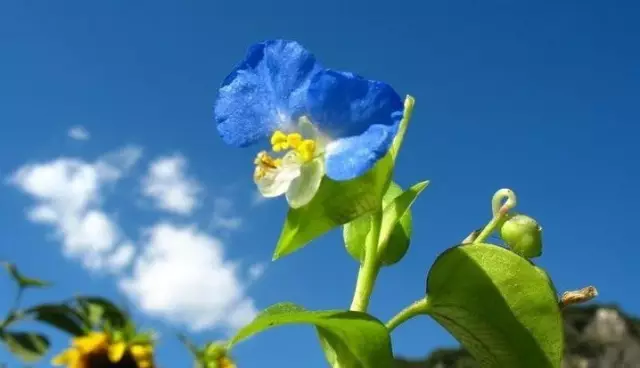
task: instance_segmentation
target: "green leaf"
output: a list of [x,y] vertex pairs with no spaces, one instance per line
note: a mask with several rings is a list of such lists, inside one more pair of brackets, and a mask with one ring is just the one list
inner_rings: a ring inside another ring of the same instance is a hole
[[0,331],[0,338],[12,353],[25,362],[34,362],[42,358],[48,351],[50,343],[47,337],[43,335],[35,333],[17,332],[7,331]]
[[17,283],[20,288],[44,288],[50,286],[51,284],[47,282],[32,278],[27,277],[21,274],[17,268],[15,264],[7,262],[2,262],[4,267],[9,273],[13,280]]
[[321,327],[317,327],[316,330],[325,356],[331,367],[338,368],[354,368],[361,367],[357,357],[352,353],[348,345],[344,344],[340,339],[340,338],[330,331]]
[[[385,326],[375,318],[365,313],[359,312],[334,310],[328,311],[308,311],[292,303],[280,303],[266,309],[248,325],[241,329],[229,343],[229,347],[256,334],[271,328],[288,324],[310,324],[315,326],[320,334],[323,347],[329,347],[328,359],[331,351],[341,354],[333,358],[346,365],[335,365],[336,361],[332,362],[334,367],[349,368],[384,368],[393,367],[394,363],[389,334]],[[345,362],[340,361],[344,355]]]
[[126,327],[128,319],[126,314],[114,304],[105,298],[97,297],[77,297],[76,300],[79,306],[78,311],[82,317],[84,323],[86,327],[93,328],[99,326],[105,326],[109,328],[121,328]]
[[504,248],[488,244],[469,244],[451,248],[439,256],[430,271],[427,281],[428,313],[458,339],[483,367],[560,368],[563,351],[563,325],[556,295],[545,273],[541,272],[529,261]]
[[78,336],[85,335],[87,331],[83,326],[82,317],[77,311],[66,305],[62,304],[43,304],[31,308],[25,311],[26,314],[38,321],[45,323],[74,336]]
[[[382,265],[391,265],[400,261],[406,253],[409,247],[412,230],[412,219],[410,211],[410,207],[421,192],[425,189],[429,182],[425,181],[416,184],[404,192],[398,184],[394,183],[390,184],[382,200],[382,205],[384,206],[380,236],[380,244],[387,243],[380,257]],[[344,226],[343,237],[348,252],[357,260],[361,262],[364,258],[365,240],[372,226],[372,214],[368,214],[358,218]]]
[[380,205],[382,197],[389,185],[393,167],[393,161],[389,153],[377,163],[374,168],[362,176],[352,180],[339,182],[325,177],[318,191],[310,203],[305,206],[295,209],[290,208],[286,220],[273,256],[274,260],[290,254],[298,250],[313,240],[333,229],[349,222],[360,216],[377,209]]

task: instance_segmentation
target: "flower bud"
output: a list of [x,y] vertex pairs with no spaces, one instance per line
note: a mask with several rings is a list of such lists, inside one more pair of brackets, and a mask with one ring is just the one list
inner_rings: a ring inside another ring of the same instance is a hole
[[500,235],[503,240],[509,247],[514,252],[526,258],[534,258],[542,255],[542,228],[534,219],[528,216],[520,214],[516,214],[509,217],[500,227]]
[[235,368],[236,366],[232,359],[230,357],[228,351],[224,342],[217,342],[209,343],[205,348],[204,352],[205,368]]
[[[400,219],[393,229],[389,237],[387,246],[383,254],[379,255],[381,264],[385,266],[393,265],[401,260],[407,252],[410,244],[410,240],[412,232],[412,216],[410,211],[407,211]],[[358,261],[363,263],[365,250],[365,241],[367,234],[371,229],[372,215],[370,214],[361,217],[345,225],[343,232],[343,236],[346,248],[349,254]],[[388,205],[397,197],[403,193],[403,189],[397,184],[392,182],[383,197],[382,202],[383,207]]]

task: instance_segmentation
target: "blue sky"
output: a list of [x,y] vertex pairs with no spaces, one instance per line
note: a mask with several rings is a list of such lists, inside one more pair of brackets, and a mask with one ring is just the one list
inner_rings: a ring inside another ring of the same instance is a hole
[[[358,267],[342,248],[340,231],[334,231],[302,251],[277,262],[269,262],[287,208],[283,199],[257,203],[251,178],[254,149],[227,148],[218,137],[211,116],[217,86],[253,42],[271,38],[297,39],[326,65],[386,81],[402,94],[413,94],[418,104],[398,163],[396,179],[403,187],[428,178],[432,182],[414,207],[414,237],[408,256],[397,266],[382,271],[372,302],[372,313],[384,320],[423,293],[426,272],[438,254],[490,219],[490,197],[498,188],[510,187],[519,195],[519,210],[537,218],[544,228],[545,249],[539,263],[549,271],[560,291],[596,284],[602,302],[616,302],[631,313],[640,314],[640,301],[630,283],[637,271],[638,180],[640,93],[639,5],[632,1],[495,1],[483,2],[326,0],[320,4],[289,0],[255,1],[98,1],[32,2],[10,0],[0,3],[0,177],[0,227],[4,230],[0,258],[16,261],[25,273],[55,282],[55,289],[27,294],[25,305],[83,292],[104,295],[132,306],[139,321],[161,333],[158,360],[165,367],[188,367],[188,355],[172,336],[175,330],[201,329],[191,333],[197,342],[218,339],[257,310],[280,301],[293,301],[311,309],[348,308]],[[267,332],[238,346],[234,353],[240,367],[325,367],[323,357],[310,327],[288,327]],[[443,329],[425,317],[400,328],[393,335],[396,354],[417,357],[437,346],[456,344]],[[53,350],[63,349],[67,337],[57,334],[53,340]],[[12,290],[5,278],[0,283],[3,296]],[[19,366],[2,350],[0,361]],[[0,311],[9,305],[0,299]]]

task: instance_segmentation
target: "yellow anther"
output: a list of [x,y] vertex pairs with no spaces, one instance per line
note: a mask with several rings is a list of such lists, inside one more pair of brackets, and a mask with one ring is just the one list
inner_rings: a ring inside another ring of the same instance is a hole
[[303,141],[303,138],[301,134],[297,133],[292,133],[287,136],[287,142],[290,147],[294,149],[297,149]]
[[316,143],[315,141],[310,139],[305,139],[307,140],[302,141],[298,147],[297,146],[296,151],[305,163],[312,160],[314,156],[316,148]]
[[288,137],[286,134],[281,131],[277,130],[273,134],[270,140],[273,150],[273,151],[277,152],[288,149],[289,148]]
[[253,175],[255,180],[263,179],[262,178],[266,176],[266,171],[263,167],[259,166],[256,166]]
[[270,169],[271,170],[276,169],[282,165],[282,158],[275,159],[268,155],[267,151],[260,151],[257,155],[254,161],[256,167],[254,171],[254,177],[256,180],[264,177]]
[[254,164],[260,167],[273,169],[279,166],[279,160],[275,159],[268,155],[266,151],[260,151],[254,160]]

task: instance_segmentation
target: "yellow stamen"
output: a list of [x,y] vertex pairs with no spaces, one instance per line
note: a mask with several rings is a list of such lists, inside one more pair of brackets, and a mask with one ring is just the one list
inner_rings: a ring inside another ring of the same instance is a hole
[[303,141],[303,138],[301,134],[297,133],[291,133],[285,138],[287,138],[287,142],[290,147],[296,150]]
[[268,154],[266,151],[260,151],[254,161],[255,165],[267,168],[275,169],[279,166],[278,161],[270,156]]
[[286,134],[281,131],[277,130],[273,134],[270,141],[272,146],[273,151],[277,152],[288,149],[289,148],[288,137]]
[[296,148],[296,152],[297,152],[304,162],[308,162],[312,160],[314,156],[316,148],[316,142],[313,140],[309,139],[305,139],[305,140],[301,142],[299,146]]
[[[287,134],[277,129],[272,135],[270,141],[274,152],[286,151],[290,149],[295,151],[298,157],[305,163],[311,161],[315,157],[317,146],[316,140],[306,139],[299,133],[293,133]],[[264,178],[269,172],[282,166],[282,159],[272,157],[265,151],[261,151],[256,157],[254,161],[256,167],[254,171],[254,180],[258,180]]]
[[269,170],[274,170],[282,165],[282,158],[275,159],[269,155],[266,151],[261,151],[256,157],[254,161],[256,167],[254,171],[254,179],[257,180],[262,178],[266,175]]
[[266,170],[263,168],[257,165],[254,171],[254,180],[258,180],[263,178],[266,174]]

